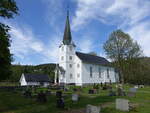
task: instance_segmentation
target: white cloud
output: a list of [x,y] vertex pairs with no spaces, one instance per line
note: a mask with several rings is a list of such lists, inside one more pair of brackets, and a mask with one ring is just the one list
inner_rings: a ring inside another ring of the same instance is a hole
[[11,40],[12,38],[11,48],[10,48],[12,53],[21,58],[23,58],[27,55],[33,52],[41,52],[43,49],[43,45],[39,40],[35,38],[34,34],[33,34],[31,29],[29,27],[25,27],[21,26],[24,28],[21,28],[16,25],[7,23],[11,28],[10,33],[12,37]]
[[141,46],[145,55],[148,56],[150,56],[150,31],[149,33],[150,29],[150,23],[146,22],[143,22],[138,24],[134,26],[133,26],[126,31],[132,36],[130,37],[134,37],[135,41],[136,39],[137,41]]
[[59,27],[55,24],[58,24],[60,17],[64,16],[63,15],[63,11],[64,13],[63,8],[67,6],[64,6],[63,1],[64,0],[42,0],[42,1],[45,5],[46,9],[45,18],[44,16],[45,19],[49,24],[50,25],[54,27],[54,31],[55,29],[58,30],[59,30]]
[[150,44],[147,42],[150,42],[150,32],[149,34],[150,28],[150,24],[149,26],[150,20],[150,1],[148,0],[108,0],[110,1],[104,0],[77,0],[77,9],[74,16],[72,24],[73,24],[73,29],[76,30],[80,29],[84,25],[86,25],[93,20],[97,20],[103,23],[108,24],[112,24],[117,26],[117,27],[122,29],[126,31],[136,40],[137,40],[142,47],[145,54],[145,55],[150,56],[150,52],[149,52],[148,48],[150,48]]
[[150,10],[150,1],[146,0],[145,1],[137,0],[109,0],[109,2],[105,0],[77,0],[77,9],[75,13],[75,16],[73,20],[73,28],[80,27],[84,24],[86,24],[92,19],[96,19],[101,21],[102,22],[116,24],[120,24],[124,23],[129,24],[131,25],[136,23],[149,16],[150,16],[149,12]]
[[[34,55],[37,54],[39,55],[37,64],[44,63],[55,62],[57,61],[58,51],[58,46],[60,39],[58,37],[60,36],[54,36],[49,38],[48,43],[46,44],[40,39],[38,39],[38,36],[33,33],[32,29],[28,26],[22,24],[21,27],[13,23],[13,24],[8,22],[7,23],[11,28],[10,33],[12,38],[11,47],[10,46],[11,53],[13,53],[15,57],[16,57],[22,60],[23,61],[27,61],[22,63],[28,64],[35,64],[31,61],[34,59]],[[17,62],[16,60],[15,62]]]
[[88,37],[81,37],[83,38],[79,38],[82,40],[78,40],[77,43],[77,49],[82,52],[88,53],[92,51],[94,48],[94,44],[92,40]]

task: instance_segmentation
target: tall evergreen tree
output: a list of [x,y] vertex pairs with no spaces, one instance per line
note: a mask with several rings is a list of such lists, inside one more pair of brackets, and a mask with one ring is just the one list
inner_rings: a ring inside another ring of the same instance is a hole
[[[8,32],[9,32],[10,28],[9,26],[4,24],[0,22],[0,81],[7,79],[11,74],[11,68],[12,54],[11,56],[9,48],[10,46],[10,36]],[[18,14],[18,9],[16,5],[16,2],[13,0],[0,0],[0,17],[6,19],[13,18],[14,14]]]

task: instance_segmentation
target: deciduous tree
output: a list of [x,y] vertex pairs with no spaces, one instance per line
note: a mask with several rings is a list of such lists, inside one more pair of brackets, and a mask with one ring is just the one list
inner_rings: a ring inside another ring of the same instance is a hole
[[[125,33],[121,30],[117,30],[113,32],[112,32],[109,37],[109,38],[105,43],[103,47],[107,56],[113,61],[115,65],[119,70],[119,74],[120,82],[123,83],[124,83],[124,73],[123,73],[125,69],[126,63],[126,61],[128,61],[134,58],[140,57],[142,54],[142,52],[139,45],[138,46],[137,42],[133,41],[130,36],[126,33]],[[127,62],[130,63],[132,62]]]

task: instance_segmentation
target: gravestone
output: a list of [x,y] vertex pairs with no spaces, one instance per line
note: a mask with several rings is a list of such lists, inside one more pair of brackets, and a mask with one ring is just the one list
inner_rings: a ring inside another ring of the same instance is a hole
[[73,102],[77,102],[79,97],[79,95],[77,94],[72,94],[72,100]]
[[39,94],[38,92],[37,99],[37,101],[43,103],[47,102],[46,94],[42,91],[41,90]]
[[93,89],[90,89],[88,93],[90,94],[94,94],[95,93]]
[[130,88],[128,94],[129,97],[134,97],[136,95],[137,89],[138,88]]
[[56,97],[59,98],[63,97],[62,96],[62,91],[57,91],[56,93]]
[[51,95],[51,91],[49,90],[47,90],[46,93],[46,95]]
[[28,98],[31,98],[32,96],[32,94],[30,90],[26,90],[24,93],[24,96]]
[[100,86],[103,87],[103,83],[101,81]]
[[138,89],[140,87],[137,85],[135,85],[134,88]]
[[118,110],[125,111],[129,111],[129,100],[123,99],[116,99],[116,109]]
[[110,88],[108,96],[116,96],[116,92],[111,89]]
[[129,91],[135,93],[137,92],[137,88],[130,88]]
[[123,89],[123,88],[118,87],[117,91],[117,95],[120,96],[126,96],[126,94],[124,90]]
[[139,88],[144,88],[144,85],[139,85]]
[[58,98],[57,101],[57,108],[64,108],[65,107],[64,98]]
[[91,105],[88,104],[86,107],[86,113],[100,113],[100,107],[95,106]]
[[74,93],[75,92],[79,90],[77,88],[73,88]]

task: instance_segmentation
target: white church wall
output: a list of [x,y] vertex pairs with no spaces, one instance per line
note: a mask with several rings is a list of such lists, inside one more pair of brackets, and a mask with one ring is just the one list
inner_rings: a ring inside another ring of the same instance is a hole
[[[83,63],[82,66],[83,64],[82,71],[83,69],[82,74],[82,78],[83,84],[87,84],[100,83],[110,82],[111,79],[111,82],[115,82],[115,76],[114,69],[110,67],[107,67],[93,64]],[[90,67],[92,67],[92,76],[90,76]],[[107,69],[109,69],[109,79],[107,76]],[[99,67],[101,71],[101,75],[99,75]]]

